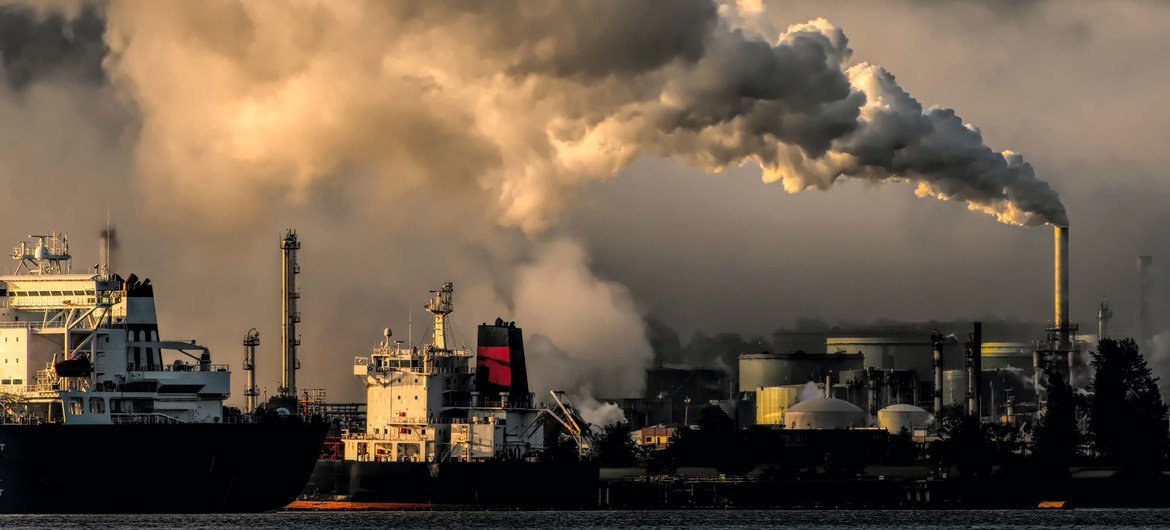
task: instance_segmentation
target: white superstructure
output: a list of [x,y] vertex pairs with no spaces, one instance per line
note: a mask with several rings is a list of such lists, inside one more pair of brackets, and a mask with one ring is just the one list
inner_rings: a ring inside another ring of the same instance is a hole
[[110,272],[105,262],[89,274],[70,274],[70,258],[66,234],[35,235],[36,243],[21,242],[12,252],[17,265],[12,274],[0,276],[0,413],[5,422],[46,422],[75,424],[220,422],[223,415],[222,401],[229,396],[229,369],[224,365],[213,365],[207,348],[192,341],[166,341],[159,336],[153,292],[149,280],[140,281],[133,273],[126,279]]
[[532,394],[513,396],[503,393],[496,396],[481,396],[475,387],[476,354],[464,348],[449,347],[448,316],[453,310],[452,300],[453,286],[449,282],[437,291],[425,307],[435,317],[431,344],[418,348],[394,340],[390,329],[385,330],[384,339],[370,355],[355,358],[353,373],[362,379],[367,389],[367,422],[365,433],[350,433],[342,436],[345,460],[425,462],[528,458],[544,449],[544,431],[539,419],[546,410],[534,407]]

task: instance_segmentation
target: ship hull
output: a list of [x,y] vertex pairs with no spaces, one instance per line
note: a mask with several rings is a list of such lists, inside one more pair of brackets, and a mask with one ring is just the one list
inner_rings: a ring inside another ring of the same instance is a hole
[[0,425],[0,513],[195,513],[261,512],[282,509],[303,489],[318,455],[328,425],[318,422],[281,421],[277,422],[220,424],[88,425]]
[[412,506],[466,506],[512,508],[536,507],[545,508],[579,508],[596,506],[599,466],[589,462],[541,463],[533,462],[454,462],[432,463],[398,462],[365,462],[338,460],[319,460],[301,498],[308,500],[349,502],[355,505]]

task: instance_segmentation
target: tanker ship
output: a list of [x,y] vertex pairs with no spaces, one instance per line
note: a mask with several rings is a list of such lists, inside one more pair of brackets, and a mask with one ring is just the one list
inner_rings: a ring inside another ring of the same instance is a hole
[[[340,433],[341,458],[319,460],[302,497],[292,508],[371,508],[405,506],[580,507],[597,505],[598,466],[589,460],[589,429],[563,392],[550,392],[548,406],[537,403],[529,388],[521,327],[501,319],[479,326],[476,352],[451,346],[447,329],[454,287],[449,282],[434,292],[426,307],[435,320],[430,345],[415,348],[394,339],[389,329],[370,355],[355,357],[352,371],[364,384],[367,394],[365,427]],[[554,427],[570,441],[568,455],[554,456],[546,445],[545,426]]]
[[160,340],[152,284],[132,274],[125,278],[110,272],[107,259],[86,274],[71,274],[67,235],[37,235],[14,249],[15,271],[0,277],[0,513],[151,513],[260,512],[280,509],[299,494],[312,470],[328,426],[291,415],[258,418],[252,415],[225,415],[223,400],[229,396],[230,369],[214,362],[208,349],[194,341]]

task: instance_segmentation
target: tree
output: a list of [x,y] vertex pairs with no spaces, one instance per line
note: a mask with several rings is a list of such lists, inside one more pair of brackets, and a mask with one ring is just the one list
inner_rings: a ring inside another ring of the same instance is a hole
[[630,425],[625,422],[617,422],[605,426],[595,442],[596,451],[601,465],[611,467],[628,467],[636,465],[638,452],[636,445],[631,435]]
[[1080,435],[1077,424],[1075,398],[1072,389],[1060,373],[1050,369],[1047,374],[1046,390],[1048,395],[1047,408],[1039,419],[1034,435],[1034,456],[1043,470],[1058,475],[1065,475],[1078,447]]
[[959,475],[968,477],[985,474],[990,468],[991,445],[988,439],[989,433],[983,429],[977,416],[967,413],[963,407],[946,407],[936,420],[940,439],[932,445],[932,452],[940,467],[946,469],[955,466]]
[[1094,375],[1090,388],[1091,397],[1089,427],[1096,451],[1106,462],[1132,470],[1159,471],[1167,445],[1167,406],[1163,403],[1157,382],[1133,339],[1116,340],[1101,339],[1092,360]]

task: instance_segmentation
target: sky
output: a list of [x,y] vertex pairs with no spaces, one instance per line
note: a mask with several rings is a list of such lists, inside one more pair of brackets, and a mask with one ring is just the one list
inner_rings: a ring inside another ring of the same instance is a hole
[[[1009,318],[1043,322],[1051,319],[1053,190],[1071,222],[1071,316],[1091,329],[1100,297],[1110,297],[1118,334],[1136,329],[1136,254],[1169,260],[1170,153],[1163,147],[1170,116],[1156,105],[1170,80],[1170,4],[1149,1],[917,2],[628,2],[502,3],[479,9],[453,3],[372,2],[253,4],[224,1],[198,6],[184,2],[0,3],[0,191],[10,199],[0,214],[0,240],[47,230],[70,231],[77,270],[97,259],[97,234],[109,217],[119,230],[115,268],[153,279],[163,336],[207,343],[218,361],[239,364],[243,334],[254,326],[261,332],[258,378],[270,392],[276,387],[279,333],[279,236],[293,226],[302,238],[302,387],[326,387],[335,400],[358,400],[362,391],[349,366],[391,327],[399,338],[425,336],[427,291],[454,280],[456,342],[474,337],[474,325],[502,316],[526,329],[535,386],[570,387],[582,395],[637,393],[643,368],[653,359],[641,319],[654,317],[687,337],[697,331],[766,335],[805,316],[837,321]],[[884,158],[880,148],[926,137],[910,133],[934,107],[953,109],[958,130],[934,120],[939,140],[903,158]],[[885,102],[904,122],[873,119],[861,102]],[[958,159],[992,164],[974,185]],[[952,201],[915,196],[922,181]],[[1158,330],[1170,330],[1169,307],[1156,313]],[[1005,149],[1024,156],[1029,167],[998,156]],[[781,105],[741,105],[744,94]],[[1170,295],[1167,278],[1158,277],[1158,300]],[[964,200],[992,212],[970,211]]]

